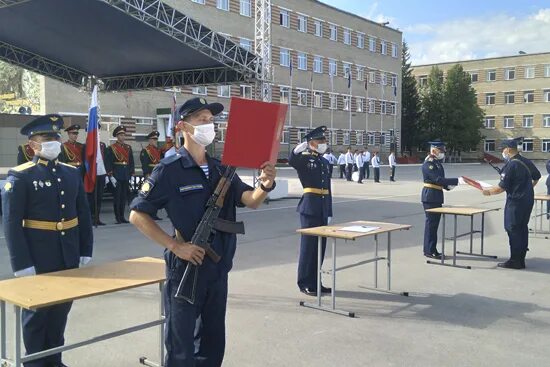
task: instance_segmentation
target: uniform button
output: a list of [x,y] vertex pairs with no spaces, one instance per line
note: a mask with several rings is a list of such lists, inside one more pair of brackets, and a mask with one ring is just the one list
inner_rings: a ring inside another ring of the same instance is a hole
[[64,222],[65,220],[65,218],[61,218],[61,222]]
[[65,204],[62,204],[61,207],[63,210],[65,208]]
[[58,178],[57,181],[60,182],[61,182],[61,178]]
[[56,172],[56,169],[54,168],[53,167],[52,172]]
[[64,195],[64,191],[60,191],[62,192],[59,194]]
[[64,236],[65,234],[64,230],[63,232],[62,230],[61,235]]

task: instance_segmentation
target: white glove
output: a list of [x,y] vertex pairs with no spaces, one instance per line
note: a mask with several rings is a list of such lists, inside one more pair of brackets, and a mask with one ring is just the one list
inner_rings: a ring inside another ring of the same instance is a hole
[[467,184],[465,180],[464,180],[462,176],[458,178],[458,183],[459,185],[463,185]]
[[455,188],[457,186],[451,185],[449,185],[447,186],[449,191]]
[[109,176],[105,176],[105,181],[104,185],[108,185],[108,184],[110,181],[110,177]]
[[332,220],[332,217],[328,217],[327,220],[327,224],[331,224]]
[[22,277],[36,275],[36,271],[34,266],[28,268],[16,271],[14,274],[15,277]]
[[116,177],[115,179],[113,176],[112,176],[109,177],[111,183],[115,188],[117,183]]
[[296,146],[293,151],[296,154],[298,154],[306,150],[308,146],[308,143],[306,142],[302,142],[302,143]]
[[93,258],[86,256],[81,256],[80,259],[80,265],[81,267],[88,264],[91,260]]

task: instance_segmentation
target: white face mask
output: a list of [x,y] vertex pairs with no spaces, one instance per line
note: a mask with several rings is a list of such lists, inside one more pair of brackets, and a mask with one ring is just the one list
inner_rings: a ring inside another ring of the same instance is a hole
[[41,149],[38,153],[38,155],[44,158],[49,160],[53,160],[57,158],[61,151],[61,143],[58,141],[50,141],[48,142],[42,142],[41,145]]
[[442,152],[438,153],[437,158],[439,160],[443,160],[445,157],[445,153],[440,153]]
[[317,145],[317,149],[316,149],[318,153],[323,154],[325,153],[328,147],[329,146],[325,143],[321,143]]
[[190,137],[197,143],[205,147],[211,144],[215,137],[215,130],[214,123],[204,124],[205,125],[194,126],[194,134]]

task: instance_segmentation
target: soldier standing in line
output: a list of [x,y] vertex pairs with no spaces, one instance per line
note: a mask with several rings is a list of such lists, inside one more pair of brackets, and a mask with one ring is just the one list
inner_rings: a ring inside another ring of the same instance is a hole
[[[148,141],[149,144],[141,150],[140,155],[140,160],[142,167],[144,178],[148,178],[151,174],[153,170],[160,162],[162,154],[161,149],[158,148],[158,140],[160,133],[157,131],[153,131],[147,135]],[[154,220],[162,220],[156,213],[153,217]]]
[[68,140],[63,143],[61,151],[59,158],[60,161],[68,164],[77,168],[81,172],[82,178],[85,174],[84,159],[84,144],[80,143],[77,141],[79,133],[81,127],[75,123],[64,130],[68,136]]

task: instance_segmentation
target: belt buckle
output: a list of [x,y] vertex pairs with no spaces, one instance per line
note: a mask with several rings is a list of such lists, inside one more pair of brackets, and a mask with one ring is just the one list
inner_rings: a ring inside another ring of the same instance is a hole
[[60,231],[64,229],[64,223],[62,222],[57,222],[56,224],[56,228],[59,232]]

